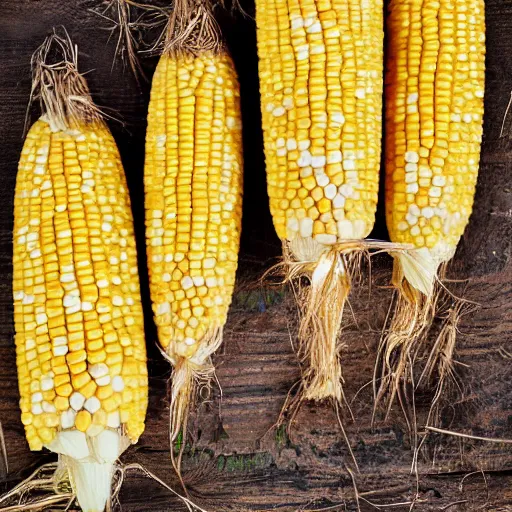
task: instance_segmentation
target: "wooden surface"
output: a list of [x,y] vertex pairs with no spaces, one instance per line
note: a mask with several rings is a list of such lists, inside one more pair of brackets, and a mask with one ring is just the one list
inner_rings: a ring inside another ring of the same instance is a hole
[[[305,404],[300,411],[290,439],[282,430],[270,430],[299,371],[291,347],[295,326],[295,310],[288,295],[250,285],[279,252],[267,207],[259,115],[254,23],[250,18],[222,19],[242,81],[246,167],[243,246],[238,290],[227,327],[224,348],[216,358],[222,401],[217,390],[193,419],[192,436],[184,463],[184,476],[196,500],[211,511],[241,511],[357,510],[353,481],[346,467],[353,467],[330,404]],[[50,453],[29,453],[19,417],[12,318],[11,275],[12,204],[17,162],[22,143],[24,118],[30,89],[29,57],[55,24],[64,24],[80,49],[80,69],[89,72],[88,80],[97,104],[109,107],[121,122],[110,123],[122,154],[132,195],[139,241],[143,240],[142,167],[145,121],[149,84],[138,85],[128,69],[114,59],[115,31],[109,42],[111,24],[89,10],[99,2],[76,0],[0,0],[0,318],[0,417],[7,449],[9,472],[0,467],[6,490],[41,462],[55,459]],[[487,0],[488,43],[485,138],[475,211],[458,254],[454,276],[473,278],[466,295],[482,305],[476,313],[463,319],[457,353],[457,371],[464,388],[446,408],[441,425],[454,431],[497,438],[512,438],[512,377],[511,373],[512,301],[512,113],[505,122],[505,136],[499,136],[512,85],[512,0]],[[374,506],[406,503],[380,510],[409,510],[412,498],[418,511],[512,511],[512,446],[429,434],[419,460],[417,477],[410,472],[412,460],[411,443],[400,411],[394,410],[386,423],[379,418],[371,428],[371,377],[376,345],[391,293],[385,286],[389,278],[389,259],[375,261],[371,300],[363,283],[353,300],[358,327],[347,317],[344,358],[345,388],[356,421],[343,414],[349,440],[361,471],[356,476],[360,510],[379,510]],[[168,455],[166,383],[170,370],[154,348],[154,329],[146,306],[151,391],[146,431],[138,444],[127,451],[122,462],[139,462],[178,489]],[[124,512],[185,510],[179,501],[151,480],[129,472],[120,497]],[[421,432],[430,395],[417,396],[418,427]],[[139,247],[144,295],[147,307],[147,282],[144,269],[144,247]],[[156,60],[146,59],[143,66],[150,75]],[[384,232],[382,217],[375,234]]]

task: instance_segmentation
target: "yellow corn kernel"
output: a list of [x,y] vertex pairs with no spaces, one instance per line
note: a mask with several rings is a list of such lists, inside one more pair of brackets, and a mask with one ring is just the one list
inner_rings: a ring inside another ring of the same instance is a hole
[[92,420],[91,415],[88,411],[82,410],[76,415],[75,422],[75,424],[76,428],[80,431],[85,432],[90,425]]

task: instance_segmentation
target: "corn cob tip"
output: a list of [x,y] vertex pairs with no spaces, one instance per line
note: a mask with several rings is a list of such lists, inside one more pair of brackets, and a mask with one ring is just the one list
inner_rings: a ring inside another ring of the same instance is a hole
[[223,40],[220,34],[220,28],[213,14],[214,3],[210,1],[186,0],[176,0],[166,28],[166,33],[163,48],[163,54],[186,52],[196,55],[200,53],[209,51],[214,52],[220,51],[223,47]]
[[[104,512],[105,508],[110,497],[111,484],[114,465],[110,463],[101,464],[95,463],[85,463],[73,460],[72,464],[67,464],[67,466],[82,512]],[[94,492],[89,491],[94,488]]]
[[181,358],[174,368],[171,385],[170,423],[171,421],[170,434],[171,443],[175,441],[183,427],[187,417],[191,402],[194,396],[194,390],[195,386],[192,369],[185,358]]
[[[59,454],[58,462],[42,465],[34,473],[8,493],[0,497],[0,505],[6,505],[10,502],[15,504],[4,509],[22,512],[28,510],[46,510],[49,505],[64,503],[68,509],[76,498],[83,512],[103,512],[109,501],[116,497],[120,485],[112,493],[112,480],[115,472],[119,469],[116,463],[117,459],[131,443],[129,439],[117,430],[107,430],[92,439],[81,432],[68,430],[59,432],[51,442],[44,446],[48,449]],[[27,499],[28,491],[43,493],[37,500]],[[121,468],[121,474],[125,469]]]
[[70,130],[81,124],[96,121],[102,118],[100,109],[93,103],[87,83],[84,77],[79,73],[77,68],[78,52],[77,46],[73,44],[67,32],[63,29],[64,35],[59,35],[55,32],[46,38],[42,45],[34,52],[31,63],[32,69],[32,87],[29,107],[34,101],[39,100],[43,119],[47,121],[54,132]]
[[106,430],[94,438],[87,438],[83,433],[76,431],[60,432],[47,448],[54,452],[59,454],[59,463],[61,467],[67,469],[74,492],[83,512],[104,512],[107,503],[111,498],[111,486],[116,460],[131,443],[127,437],[123,436],[117,431]]
[[438,271],[439,265],[432,256],[429,248],[409,248],[402,251],[391,253],[394,258],[392,283],[396,291],[391,310],[389,325],[385,327],[379,345],[374,375],[374,413],[380,404],[384,403],[387,417],[396,396],[399,391],[401,380],[412,381],[412,361],[416,355],[412,352],[418,341],[424,334],[433,319],[438,288]]
[[185,423],[187,414],[191,404],[195,401],[195,394],[198,386],[202,387],[210,385],[211,380],[214,375],[214,368],[211,360],[211,356],[218,348],[222,342],[222,329],[215,329],[213,334],[205,336],[200,342],[197,350],[193,356],[189,357],[185,357],[174,354],[172,357],[164,352],[164,357],[170,361],[174,368],[171,383],[171,388],[170,419],[171,423],[170,432],[170,438],[171,442],[175,441],[183,427]]
[[[413,382],[412,368],[413,362],[417,355],[417,347],[420,339],[426,335],[436,312],[438,299],[443,289],[438,276],[440,271],[444,273],[445,262],[450,260],[453,255],[451,246],[439,244],[431,249],[424,247],[416,248],[410,247],[398,252],[393,252],[394,261],[392,282],[396,292],[389,323],[386,327],[380,341],[374,377],[375,387],[375,411],[380,403],[386,403],[386,417],[398,392],[402,380]],[[449,333],[451,329],[445,328],[438,336],[437,345],[447,348],[450,344],[442,341],[451,339]],[[438,351],[433,350],[428,361],[439,361]],[[432,375],[434,362],[426,372]],[[453,343],[448,352],[453,353]]]
[[[440,281],[436,280],[430,295],[426,295],[405,281],[397,288],[395,300],[389,322],[380,341],[374,376],[374,414],[382,404],[387,419],[395,399],[400,395],[401,404],[407,391],[407,386],[413,386],[412,390],[420,387],[433,389],[433,397],[427,423],[436,425],[440,401],[448,377],[455,378],[453,357],[460,318],[474,308],[475,304],[455,296],[446,290]],[[432,333],[431,325],[435,317],[439,320],[432,343],[423,343]],[[423,369],[419,375],[414,371],[417,360],[424,361]]]

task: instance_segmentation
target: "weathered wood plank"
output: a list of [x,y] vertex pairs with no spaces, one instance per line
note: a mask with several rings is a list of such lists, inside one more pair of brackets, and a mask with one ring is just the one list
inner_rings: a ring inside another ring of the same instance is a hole
[[[332,408],[327,404],[304,404],[290,440],[280,431],[271,431],[288,391],[299,376],[291,345],[295,330],[295,311],[288,296],[273,295],[274,303],[266,305],[257,288],[243,284],[238,294],[227,325],[225,349],[215,358],[223,394],[221,407],[217,390],[209,404],[201,407],[192,424],[193,446],[184,463],[184,476],[200,502],[212,510],[309,510],[340,504],[339,510],[355,510],[353,484],[344,466],[350,463],[349,452],[339,433]],[[5,488],[39,462],[53,459],[53,455],[29,453],[19,418],[12,324],[11,257],[12,203],[18,155],[21,149],[24,118],[30,88],[29,57],[54,24],[64,24],[80,48],[81,70],[92,70],[87,77],[97,103],[112,109],[125,123],[110,123],[126,167],[137,224],[143,290],[146,307],[151,392],[146,431],[139,443],[125,454],[123,462],[138,462],[179,488],[170,467],[168,454],[166,382],[170,369],[154,347],[155,332],[150,320],[144,262],[143,232],[142,167],[145,121],[149,84],[137,85],[130,72],[114,61],[114,44],[108,41],[108,23],[88,10],[96,2],[79,0],[34,2],[0,0],[0,139],[3,148],[0,169],[0,416],[6,440],[10,469]],[[512,144],[509,137],[512,121],[505,123],[506,137],[499,138],[503,118],[512,87],[512,2],[499,0],[486,1],[489,31],[485,140],[475,211],[458,255],[457,276],[474,276],[466,296],[483,304],[479,310],[463,319],[457,355],[460,381],[464,383],[464,399],[458,399],[448,409],[442,425],[454,430],[486,436],[512,438],[512,378],[507,346],[512,338],[512,268],[510,264],[512,241]],[[371,301],[365,286],[353,300],[359,329],[347,318],[344,359],[346,390],[356,422],[344,416],[349,439],[362,473],[357,476],[361,510],[375,510],[361,498],[381,504],[408,502],[416,493],[416,479],[410,472],[412,454],[405,424],[399,410],[394,410],[389,420],[371,425],[371,381],[375,349],[391,296],[385,285],[389,277],[389,259],[376,260]],[[512,454],[508,446],[431,435],[419,464],[418,502],[415,511],[439,510],[457,501],[449,511],[510,510],[512,506],[511,480]],[[253,282],[279,250],[267,207],[259,114],[254,25],[251,19],[222,17],[240,74],[242,85],[246,166],[246,186],[240,283]],[[176,500],[150,480],[128,475],[121,497],[124,511],[155,511],[184,510]],[[418,396],[418,423],[421,428],[430,396]],[[468,472],[486,470],[486,483],[480,473],[464,478]],[[155,63],[152,58],[144,63],[150,75]],[[409,504],[395,510],[409,510]]]

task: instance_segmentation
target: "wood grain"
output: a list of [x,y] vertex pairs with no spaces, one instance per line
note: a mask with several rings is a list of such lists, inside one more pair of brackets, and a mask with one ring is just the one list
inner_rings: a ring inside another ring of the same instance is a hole
[[[336,507],[329,510],[357,510],[353,482],[346,468],[352,464],[330,404],[304,404],[289,439],[282,430],[271,430],[289,390],[300,374],[290,345],[294,339],[296,313],[289,295],[251,285],[279,252],[267,205],[259,113],[254,21],[250,18],[222,16],[222,22],[241,77],[246,165],[244,220],[239,287],[227,326],[225,347],[216,357],[222,401],[218,388],[192,419],[192,437],[184,464],[185,478],[196,500],[212,511],[296,511]],[[8,452],[9,474],[2,480],[6,490],[38,464],[55,458],[49,453],[29,453],[19,416],[12,320],[11,273],[12,204],[17,162],[21,148],[25,113],[30,89],[29,57],[54,25],[64,24],[80,49],[80,68],[85,71],[96,103],[108,107],[121,122],[110,123],[123,157],[134,205],[146,318],[151,388],[146,433],[123,457],[123,463],[138,462],[179,489],[170,467],[168,451],[168,411],[165,386],[170,369],[155,349],[144,266],[142,172],[145,118],[150,84],[137,82],[114,55],[115,40],[109,41],[110,24],[89,10],[99,2],[78,0],[0,1],[0,209],[0,417]],[[512,113],[505,123],[505,136],[499,136],[512,85],[512,1],[487,0],[488,41],[485,136],[475,209],[452,271],[452,277],[472,277],[466,296],[482,306],[462,321],[457,354],[457,372],[463,393],[455,392],[442,420],[443,427],[469,434],[512,439],[512,380],[509,344],[512,337],[512,267],[511,263],[512,241]],[[356,476],[361,511],[377,509],[364,500],[377,504],[407,503],[416,496],[415,511],[512,511],[512,453],[509,446],[429,434],[420,458],[418,478],[410,473],[412,458],[411,444],[401,412],[394,409],[388,421],[371,424],[371,379],[376,346],[390,300],[388,259],[375,260],[371,300],[364,282],[352,298],[357,324],[348,316],[344,339],[347,346],[343,354],[345,387],[355,421],[344,411],[343,416],[351,446],[361,470]],[[129,472],[120,497],[124,512],[185,510],[178,500],[149,479]],[[431,394],[417,395],[418,426],[421,430]],[[154,68],[155,58],[142,61],[149,76]],[[407,504],[390,510],[410,510]]]

